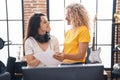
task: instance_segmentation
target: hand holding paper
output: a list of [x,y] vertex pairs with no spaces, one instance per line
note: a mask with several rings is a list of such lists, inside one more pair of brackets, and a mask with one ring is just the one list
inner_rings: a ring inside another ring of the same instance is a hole
[[41,61],[44,65],[49,66],[59,66],[57,65],[61,64],[61,62],[54,58],[53,59],[53,55],[57,52],[50,50],[52,51],[39,53],[34,54],[34,57],[39,60],[40,60],[40,63]]
[[54,58],[62,62],[64,59],[64,54],[62,53],[57,53],[53,55]]

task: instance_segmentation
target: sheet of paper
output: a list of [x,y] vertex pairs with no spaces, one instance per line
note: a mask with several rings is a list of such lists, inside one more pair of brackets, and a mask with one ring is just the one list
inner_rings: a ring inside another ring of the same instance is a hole
[[34,54],[35,58],[36,58],[41,61],[44,65],[49,66],[59,66],[57,65],[61,64],[61,62],[54,58],[53,55],[54,53],[55,55],[55,52],[51,50],[52,51],[47,52],[39,53]]

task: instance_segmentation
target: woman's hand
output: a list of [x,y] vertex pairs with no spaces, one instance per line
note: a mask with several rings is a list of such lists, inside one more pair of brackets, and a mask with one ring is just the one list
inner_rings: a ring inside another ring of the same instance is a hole
[[62,53],[55,53],[53,56],[54,58],[62,62],[64,59],[64,54]]

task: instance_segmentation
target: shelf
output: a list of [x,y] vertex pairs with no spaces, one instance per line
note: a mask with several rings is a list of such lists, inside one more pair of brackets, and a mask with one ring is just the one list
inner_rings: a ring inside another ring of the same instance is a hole
[[[119,42],[120,38],[118,35],[120,35],[120,29],[119,31],[120,27],[120,22],[115,22],[111,24],[113,25],[112,28],[112,53],[111,51],[112,56],[111,59],[112,57],[111,64],[111,80],[115,77],[118,76],[120,76],[120,70],[114,70],[113,68],[114,64],[118,63],[120,59],[119,60],[120,50],[117,49],[113,46],[119,43],[120,41]],[[115,55],[114,56],[114,54],[115,54]]]
[[120,25],[120,22],[115,22],[112,24],[116,25]]
[[113,48],[113,52],[120,52],[120,50],[114,49]]

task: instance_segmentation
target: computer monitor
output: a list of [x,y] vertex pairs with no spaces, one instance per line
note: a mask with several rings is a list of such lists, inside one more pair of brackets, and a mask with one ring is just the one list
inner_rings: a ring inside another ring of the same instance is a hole
[[84,65],[66,65],[58,67],[48,67],[34,68],[30,68],[24,67],[22,68],[23,72],[23,80],[104,80],[103,72],[104,68],[103,65],[91,64],[86,64]]

